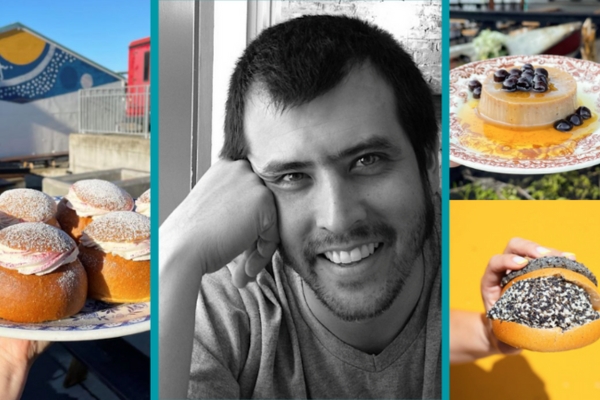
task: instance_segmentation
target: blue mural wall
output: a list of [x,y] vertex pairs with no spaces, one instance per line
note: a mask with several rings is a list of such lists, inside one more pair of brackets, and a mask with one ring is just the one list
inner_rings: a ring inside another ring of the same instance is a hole
[[47,42],[28,32],[19,29],[15,29],[0,34],[0,100],[21,103],[26,103],[39,99],[43,99],[109,83],[119,81],[120,79],[63,50],[54,44]]

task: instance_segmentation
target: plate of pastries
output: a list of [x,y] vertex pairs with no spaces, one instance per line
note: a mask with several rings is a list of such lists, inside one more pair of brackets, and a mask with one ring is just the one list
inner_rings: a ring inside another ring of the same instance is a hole
[[87,340],[117,337],[148,331],[150,327],[150,189],[134,201],[131,195],[111,182],[97,179],[76,181],[64,197],[55,198],[35,189],[13,189],[0,193],[0,336],[34,340],[66,341]]

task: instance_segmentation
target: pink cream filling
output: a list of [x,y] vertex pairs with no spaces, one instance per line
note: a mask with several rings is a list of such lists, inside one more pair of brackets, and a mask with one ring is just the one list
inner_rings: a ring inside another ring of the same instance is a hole
[[7,269],[16,270],[20,273],[26,275],[42,275],[47,274],[66,264],[70,263],[76,260],[79,252],[78,248],[74,247],[71,251],[65,253],[55,252],[35,252],[19,250],[15,250],[6,246],[0,245],[0,264]]

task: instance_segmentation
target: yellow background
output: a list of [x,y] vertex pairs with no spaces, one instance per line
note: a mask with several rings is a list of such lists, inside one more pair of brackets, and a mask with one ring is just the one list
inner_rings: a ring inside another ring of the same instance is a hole
[[[541,245],[575,253],[578,261],[583,263],[600,279],[600,201],[450,201],[450,308],[484,312],[478,283],[491,255],[502,253],[509,239],[516,236],[535,241]],[[556,353],[541,353],[525,351],[516,356],[492,356],[473,363],[455,366],[450,369],[451,399],[600,399],[600,340],[593,344],[580,349]]]

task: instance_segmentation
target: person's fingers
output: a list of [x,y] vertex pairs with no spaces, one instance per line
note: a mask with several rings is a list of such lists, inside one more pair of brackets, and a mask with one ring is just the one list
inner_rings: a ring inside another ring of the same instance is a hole
[[522,269],[530,261],[526,258],[515,254],[499,254],[501,255],[496,255],[491,258],[488,264],[488,269],[492,272],[496,274],[501,275],[505,274],[506,270],[515,270]]
[[453,161],[450,161],[450,168],[454,168],[459,166],[462,165]]
[[279,243],[280,239],[278,228],[278,222],[275,209],[273,211],[274,215],[271,219],[271,223],[261,232],[259,236],[266,241]]
[[277,242],[267,241],[259,237],[256,247],[258,254],[264,258],[268,258],[270,259],[277,249],[279,243]]
[[33,353],[33,359],[37,358],[40,354],[46,350],[53,342],[47,341],[36,341],[32,343],[33,349],[32,348]]
[[486,273],[482,276],[482,287],[487,287],[498,286],[504,275],[510,271],[521,269],[527,265],[529,261],[527,258],[512,254],[502,254],[493,256],[489,261]]
[[494,255],[490,260],[486,271],[482,277],[481,282],[481,290],[484,303],[486,310],[490,309],[500,296],[501,289],[500,284],[502,277],[510,270],[517,270],[526,266],[528,262],[526,258],[512,254]]
[[227,265],[232,275],[232,283],[238,288],[242,288],[246,286],[250,281],[249,276],[246,274],[245,269],[246,262],[252,250],[250,249],[239,255],[232,261]]
[[524,257],[537,258],[547,256],[563,256],[575,260],[575,254],[558,250],[540,245],[532,241],[521,238],[514,238],[509,241],[504,251],[504,254],[509,254],[518,255]]
[[488,264],[486,271],[482,277],[481,282],[481,289],[483,301],[487,311],[493,306],[500,296],[502,289],[500,285],[501,280],[508,272],[521,269],[527,265],[530,259],[546,256],[563,256],[575,260],[575,254],[564,252],[551,248],[542,246],[535,242],[521,238],[513,238],[508,243],[503,254],[496,255],[491,258]]
[[266,230],[261,233],[260,236],[255,245],[255,250],[251,252],[246,262],[245,270],[247,275],[250,277],[256,277],[271,261],[271,259],[276,250],[279,243],[279,235],[277,225],[275,222]]
[[[274,245],[270,242],[265,242],[261,245],[264,255],[260,253],[257,247],[258,243],[250,249],[248,249],[228,265],[232,273],[232,283],[238,288],[243,288],[250,282],[255,280],[257,275],[271,262],[271,258],[276,248],[276,244]],[[271,248],[272,252],[268,253]]]
[[280,241],[278,229],[276,222],[267,229],[261,233],[259,238],[256,244],[256,248],[258,252],[262,257],[270,259],[275,252]]

